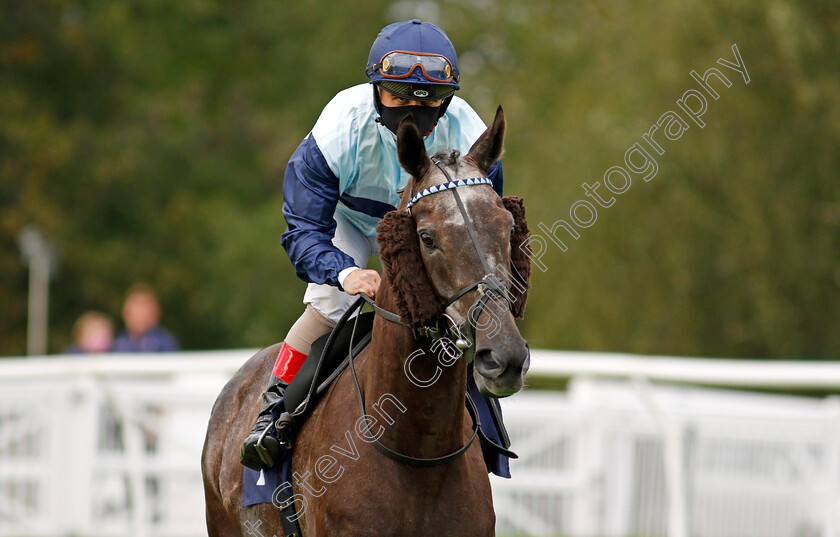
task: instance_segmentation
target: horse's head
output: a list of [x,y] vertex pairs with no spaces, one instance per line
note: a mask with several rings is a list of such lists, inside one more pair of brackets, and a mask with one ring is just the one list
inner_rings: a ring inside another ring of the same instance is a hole
[[415,328],[434,325],[444,314],[474,336],[474,378],[481,392],[488,396],[505,397],[520,390],[529,365],[529,348],[515,325],[514,316],[522,317],[526,303],[530,264],[524,208],[519,198],[500,198],[489,183],[451,188],[460,179],[486,178],[488,170],[501,158],[505,124],[501,106],[492,124],[473,145],[467,155],[461,157],[457,151],[441,151],[431,159],[427,154],[422,137],[410,115],[398,127],[397,142],[400,163],[412,176],[403,194],[399,209],[388,214],[379,224],[380,253],[386,277],[396,299],[396,308],[404,323]]

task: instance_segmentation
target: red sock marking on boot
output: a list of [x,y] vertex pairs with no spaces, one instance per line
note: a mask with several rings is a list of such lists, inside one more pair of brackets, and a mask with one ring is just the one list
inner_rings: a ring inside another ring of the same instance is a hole
[[273,374],[278,378],[287,384],[289,384],[302,365],[306,357],[305,354],[293,348],[284,342],[278,354],[273,370]]

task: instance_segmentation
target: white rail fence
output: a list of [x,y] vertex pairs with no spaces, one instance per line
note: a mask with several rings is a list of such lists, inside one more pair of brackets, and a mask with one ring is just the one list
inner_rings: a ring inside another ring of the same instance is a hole
[[[762,388],[789,387],[833,391],[840,388],[840,363],[764,362],[637,357],[626,355],[533,351],[531,375],[571,378],[566,392],[526,391],[502,402],[517,459],[512,463],[513,480],[493,479],[498,534],[588,537],[840,537],[840,399],[785,396],[696,387],[691,385]],[[252,351],[233,351],[153,355],[108,355],[104,357],[53,357],[0,360],[0,537],[70,536],[188,537],[206,535],[199,458],[210,408],[221,387]]]

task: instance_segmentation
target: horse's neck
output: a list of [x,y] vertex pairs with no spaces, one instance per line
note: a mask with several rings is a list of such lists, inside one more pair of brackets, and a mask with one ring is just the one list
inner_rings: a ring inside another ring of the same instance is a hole
[[[410,329],[378,316],[375,321],[368,365],[365,369],[364,396],[368,413],[378,419],[384,427],[382,441],[396,450],[417,457],[437,457],[451,452],[462,446],[465,439],[463,430],[466,386],[466,364],[460,360],[448,367],[439,361],[437,352],[415,339]],[[379,305],[393,311],[392,305],[386,285],[380,285]],[[405,363],[410,360],[410,371],[406,371]]]

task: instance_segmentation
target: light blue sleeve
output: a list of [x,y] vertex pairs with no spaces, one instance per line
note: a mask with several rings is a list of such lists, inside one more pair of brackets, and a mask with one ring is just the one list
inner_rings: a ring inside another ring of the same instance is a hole
[[454,97],[447,111],[447,115],[450,115],[450,131],[452,134],[453,146],[459,149],[462,154],[466,154],[472,145],[487,128],[480,116],[474,111],[467,102],[458,97]]
[[339,194],[343,194],[358,175],[358,167],[357,156],[359,152],[359,140],[363,121],[367,120],[373,107],[370,95],[371,90],[369,84],[362,84],[347,89],[338,93],[325,107],[312,130],[312,134],[316,140],[327,163],[333,173],[339,180]]

